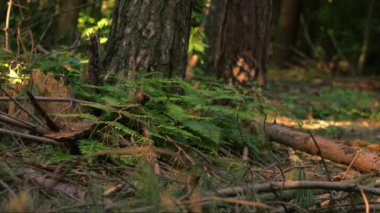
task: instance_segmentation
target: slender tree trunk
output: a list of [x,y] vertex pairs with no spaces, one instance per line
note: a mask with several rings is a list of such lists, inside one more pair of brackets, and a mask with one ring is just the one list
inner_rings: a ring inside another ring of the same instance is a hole
[[223,22],[224,17],[226,8],[227,0],[211,0],[211,4],[209,14],[207,18],[207,22],[205,30],[206,35],[209,43],[209,47],[206,51],[206,65],[206,70],[211,71],[219,78],[221,78],[225,76],[223,72],[217,72],[216,69],[217,53],[219,53],[220,43],[221,37],[222,39],[221,33]]
[[88,2],[90,5],[87,9],[89,15],[96,20],[100,20],[100,19],[102,16],[101,9],[103,2],[103,0],[87,0],[87,4]]
[[168,0],[164,1],[150,0],[117,0],[113,14],[113,20],[105,50],[105,54],[103,58],[103,65],[105,72],[105,79],[111,74],[126,76],[132,79],[136,78],[133,71],[140,72],[159,71],[166,77],[179,76],[184,77],[187,59],[187,51],[190,28],[191,8],[191,0]]
[[213,11],[209,14],[207,35],[210,40],[210,45],[208,67],[218,77],[223,77],[230,81],[241,83],[256,79],[262,87],[265,82],[265,75],[267,63],[267,58],[272,12],[272,0],[213,0],[212,5]]
[[[320,26],[320,22],[316,19],[314,15],[315,11],[316,11],[320,10],[321,6],[321,1],[300,1],[301,8],[300,10],[300,24],[299,29],[301,33],[298,36],[296,44],[297,48],[297,50],[304,54],[308,57],[311,58],[316,58],[315,53],[313,47],[310,46],[310,41],[305,37],[309,36],[305,34],[313,35],[312,39],[312,43],[316,43],[316,35],[320,35],[322,34]],[[301,21],[302,17],[304,21],[304,22]],[[307,26],[304,24],[307,23]]]
[[77,34],[77,26],[79,14],[79,7],[82,3],[82,0],[58,0],[56,7],[56,13],[60,14],[55,18],[53,26],[49,30],[44,41],[44,45],[52,48],[58,45],[71,45],[75,41]]
[[63,42],[65,44],[70,44],[75,40],[77,31],[77,26],[79,14],[79,10],[78,6],[81,4],[81,0],[60,0],[59,3],[59,12],[63,14],[58,15],[57,22],[57,27],[55,32],[55,36],[56,36],[59,42]]
[[299,0],[283,0],[282,2],[280,15],[279,20],[278,28],[279,32],[278,32],[276,48],[274,54],[276,58],[276,62],[281,66],[288,64],[291,59],[292,53],[292,47],[294,47],[294,43],[296,38],[299,20],[300,10],[300,4]]
[[367,16],[366,25],[364,32],[364,35],[363,42],[360,55],[358,61],[358,70],[359,74],[362,74],[363,73],[363,69],[367,59],[368,50],[369,48],[370,36],[370,32],[371,22],[373,14],[375,4],[375,0],[371,0],[369,4],[368,12]]
[[2,0],[1,2],[0,0],[0,23],[2,27],[5,22],[6,18],[7,6],[7,2],[6,0]]

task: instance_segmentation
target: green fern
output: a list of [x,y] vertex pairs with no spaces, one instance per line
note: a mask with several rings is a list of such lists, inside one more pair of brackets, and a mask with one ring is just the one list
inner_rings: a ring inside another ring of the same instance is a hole
[[112,121],[108,121],[106,122],[100,122],[111,126],[113,127],[113,128],[124,133],[132,136],[138,139],[144,138],[143,137],[143,136],[137,132],[133,130],[118,122]]
[[89,139],[85,139],[83,140],[79,140],[79,149],[82,154],[86,155],[90,155],[96,152],[101,151],[108,149],[109,148],[102,143],[96,140]]
[[41,151],[43,157],[42,161],[45,166],[48,165],[60,163],[65,161],[69,161],[75,159],[75,157],[70,154],[68,150],[60,149],[54,149],[53,147],[49,146],[48,146],[42,150]]
[[[157,145],[168,144],[167,137],[193,145],[208,148],[213,148],[220,145],[227,145],[238,144],[242,146],[249,142],[249,147],[255,147],[255,136],[241,127],[243,122],[255,118],[263,107],[262,99],[257,100],[257,91],[252,95],[245,95],[233,86],[214,81],[205,81],[196,88],[190,83],[179,79],[155,78],[146,78],[146,76],[156,76],[157,72],[138,76],[137,80],[121,79],[117,85],[106,85],[98,87],[99,95],[93,94],[91,100],[95,103],[86,103],[82,105],[104,112],[97,121],[100,129],[108,128],[108,130],[101,133],[107,144],[117,145],[119,141],[125,140],[125,136],[130,136],[136,139],[138,144],[148,140]],[[150,97],[150,101],[143,106],[132,102],[134,91],[143,89]],[[148,136],[141,135],[142,128],[148,128]],[[78,114],[73,116],[92,118],[91,116]]]
[[53,114],[54,116],[68,118],[72,117],[85,119],[94,121],[98,121],[99,119],[99,118],[91,114],[85,113],[73,113],[69,114]]

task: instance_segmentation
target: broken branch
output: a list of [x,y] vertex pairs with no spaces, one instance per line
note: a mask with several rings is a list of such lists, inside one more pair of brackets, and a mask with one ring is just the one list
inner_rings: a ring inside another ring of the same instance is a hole
[[205,194],[208,196],[222,196],[227,197],[236,196],[237,194],[244,193],[250,191],[254,191],[258,193],[267,192],[272,192],[284,190],[299,189],[316,189],[335,190],[349,192],[356,192],[360,193],[361,190],[370,194],[376,195],[380,195],[380,189],[364,185],[359,185],[355,183],[347,182],[340,182],[318,181],[297,181],[290,180],[286,181],[279,181],[273,182],[259,183],[242,186],[232,187],[219,190],[215,192],[209,192]]
[[54,121],[50,119],[50,117],[48,115],[37,102],[33,95],[28,91],[26,91],[27,94],[29,98],[31,103],[38,113],[43,117],[46,122],[46,124],[49,128],[51,130],[57,132],[59,132],[60,129]]
[[27,139],[44,143],[55,145],[61,145],[57,141],[43,137],[36,136],[24,133],[13,131],[1,128],[0,129],[0,134],[6,134],[10,135],[19,136],[19,137]]

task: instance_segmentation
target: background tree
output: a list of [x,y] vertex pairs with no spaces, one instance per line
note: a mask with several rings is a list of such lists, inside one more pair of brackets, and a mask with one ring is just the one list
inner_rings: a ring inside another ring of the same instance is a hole
[[297,37],[297,33],[299,20],[300,10],[300,4],[299,0],[283,0],[281,5],[280,18],[279,16],[278,30],[276,46],[276,50],[274,53],[276,57],[276,63],[281,66],[286,65],[291,60],[292,52],[292,48],[294,48],[295,41]]
[[77,26],[79,14],[80,6],[82,4],[82,0],[68,0],[70,1],[62,0],[58,0],[56,4],[56,8],[55,10],[56,14],[60,14],[55,17],[53,25],[55,27],[50,27],[48,32],[49,32],[46,36],[46,38],[43,43],[48,47],[54,47],[58,45],[70,45],[74,42],[77,35]]
[[87,11],[90,16],[91,17],[97,19],[95,20],[99,20],[102,16],[102,8],[103,0],[87,0],[87,3],[92,6],[87,7]]
[[184,76],[187,60],[187,51],[190,27],[191,9],[192,0],[170,0],[166,1],[144,0],[136,1],[118,0],[115,5],[115,9],[113,15],[113,20],[105,50],[103,61],[104,68],[106,72],[116,74],[120,73],[130,78],[134,78],[132,71],[144,72],[149,71],[157,71],[162,72],[164,76],[168,77],[177,76]]
[[264,85],[265,81],[265,75],[267,63],[268,47],[270,36],[272,9],[272,0],[243,0],[239,1],[227,0],[213,0],[207,26],[208,30],[206,32],[210,42],[208,69],[213,71],[217,77],[224,77],[232,81],[243,82],[256,79],[260,85]]

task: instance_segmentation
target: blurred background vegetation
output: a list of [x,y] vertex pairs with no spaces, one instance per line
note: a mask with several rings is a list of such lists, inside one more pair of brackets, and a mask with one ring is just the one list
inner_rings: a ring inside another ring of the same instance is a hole
[[[380,2],[372,0],[318,0],[312,1],[290,0],[273,0],[273,6],[272,35],[270,49],[270,59],[271,66],[283,69],[296,66],[300,67],[311,72],[321,72],[327,75],[347,75],[351,76],[364,75],[379,75],[380,63],[379,53],[380,47],[378,37],[380,33],[380,14],[376,12],[380,10]],[[0,2],[0,25],[4,32],[0,34],[0,64],[3,71],[9,68],[10,59],[16,64],[20,64],[18,71],[28,64],[46,71],[60,72],[73,71],[79,71],[81,66],[86,65],[87,46],[90,32],[99,34],[101,45],[106,42],[109,28],[112,20],[111,15],[115,2],[111,0],[72,0],[68,1],[48,0],[13,0],[11,9],[8,18],[7,14],[8,6],[6,0]],[[205,51],[208,46],[208,39],[204,33],[207,16],[212,9],[208,0],[196,0],[194,4],[191,25],[192,26],[189,47],[189,61],[194,54],[198,57],[193,70],[197,75],[207,72],[202,65],[206,56]],[[10,41],[5,41],[7,36]]]

